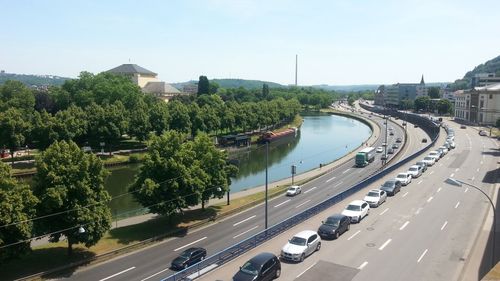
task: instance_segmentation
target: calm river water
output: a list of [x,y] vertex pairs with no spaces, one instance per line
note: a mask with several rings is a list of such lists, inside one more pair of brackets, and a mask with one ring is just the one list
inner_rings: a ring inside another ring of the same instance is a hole
[[[303,115],[304,121],[296,138],[286,138],[270,144],[268,162],[269,182],[291,177],[291,166],[296,165],[298,174],[319,167],[320,163],[329,163],[341,157],[365,141],[371,134],[370,127],[356,120],[340,116],[323,114],[315,114],[313,115]],[[265,146],[252,146],[251,148],[230,154],[230,158],[238,162],[239,174],[236,178],[232,179],[231,192],[236,192],[265,184]],[[106,180],[105,185],[111,196],[115,196],[125,193],[128,187],[133,181],[140,168],[140,164],[110,168],[111,173]],[[136,203],[130,194],[115,199],[110,202],[113,215],[130,216],[135,214],[134,210],[141,208],[140,204]]]

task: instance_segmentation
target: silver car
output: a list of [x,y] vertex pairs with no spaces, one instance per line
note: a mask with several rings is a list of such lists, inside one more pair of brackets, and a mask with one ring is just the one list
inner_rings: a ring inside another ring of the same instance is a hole
[[283,259],[302,262],[305,258],[315,252],[320,250],[321,246],[321,239],[317,232],[310,230],[306,230],[298,233],[292,237],[285,246],[281,249],[281,256]]

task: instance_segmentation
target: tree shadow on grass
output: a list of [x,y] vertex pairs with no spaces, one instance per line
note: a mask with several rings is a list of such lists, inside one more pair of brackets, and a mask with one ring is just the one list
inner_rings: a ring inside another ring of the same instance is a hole
[[[56,269],[56,268],[79,262],[93,258],[95,254],[82,248],[74,248],[72,257],[67,256],[67,247],[54,247],[50,248],[36,249],[29,253],[19,258],[14,259],[0,265],[0,280],[13,280],[32,275],[38,273]],[[61,278],[71,276],[78,267],[87,264],[83,263],[76,266],[60,271],[42,276],[45,278]]]

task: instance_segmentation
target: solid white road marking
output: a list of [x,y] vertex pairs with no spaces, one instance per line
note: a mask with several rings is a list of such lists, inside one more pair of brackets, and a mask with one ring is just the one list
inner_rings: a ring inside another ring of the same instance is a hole
[[407,192],[401,196],[404,198],[407,194],[408,195],[409,192]]
[[342,174],[344,174],[349,171],[350,171],[350,168],[348,168],[348,169],[342,172]]
[[359,230],[358,231],[348,238],[347,240],[351,240],[353,238],[362,231]]
[[433,197],[432,195],[427,201],[428,202],[432,201]]
[[425,250],[421,255],[417,261],[417,263],[419,263],[425,255],[427,253],[428,249],[425,249]]
[[431,171],[429,175],[432,175],[434,172],[435,171]]
[[379,214],[379,215],[383,215],[385,213],[390,209],[388,208],[387,207],[384,211]]
[[424,209],[422,208],[418,208],[416,212],[414,213],[417,215]]
[[448,222],[446,221],[445,221],[441,228],[442,231],[446,226]]
[[254,215],[250,217],[234,224],[232,225],[235,226],[236,226],[247,221],[256,217],[256,215]]
[[450,177],[454,177],[455,174],[453,172],[450,176]]
[[459,168],[457,168],[456,167],[455,172],[459,171]]
[[467,187],[464,191],[465,194],[467,192],[469,188]]
[[297,276],[296,278],[298,278],[302,275],[307,271],[313,267],[315,265],[316,265],[317,262],[314,262],[312,265],[307,268],[302,272],[298,275]]
[[202,238],[190,243],[180,247],[176,249],[174,249],[174,252],[189,246],[201,241],[207,238],[206,236]]
[[307,193],[317,188],[316,186],[314,187],[312,187],[312,188],[305,191],[304,193]]
[[104,281],[112,278],[119,275],[129,271],[135,269],[135,266],[131,267],[122,271],[107,277],[99,280],[100,281]]
[[409,221],[406,221],[400,228],[400,230],[403,230],[409,223]]
[[254,226],[254,227],[243,232],[233,237],[233,239],[237,239],[236,238],[245,234],[259,227],[258,225],[256,226]]
[[361,270],[369,263],[366,261],[362,263],[358,268],[360,270]]
[[342,184],[344,182],[341,181],[335,185],[333,186],[336,187]]
[[328,183],[336,178],[337,177],[333,177],[327,180],[326,179],[326,183]]
[[416,184],[420,185],[422,182],[422,180],[421,180]]
[[308,200],[296,206],[295,208],[298,208],[303,205],[311,201],[312,200]]
[[476,172],[480,172],[478,171],[481,169],[477,168]]
[[379,249],[379,250],[383,250],[392,240],[393,239],[388,239]]
[[440,192],[442,188],[440,186],[437,191],[438,192]]
[[460,206],[460,201],[458,201],[455,206],[455,209],[458,208],[459,204]]
[[481,166],[483,163],[483,161],[480,161]]
[[292,200],[290,199],[287,200],[281,203],[274,206],[276,208],[284,204],[289,202],[290,201]]

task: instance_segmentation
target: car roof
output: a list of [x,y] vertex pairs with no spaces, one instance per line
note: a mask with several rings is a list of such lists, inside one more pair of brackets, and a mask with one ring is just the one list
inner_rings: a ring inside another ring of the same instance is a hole
[[366,202],[362,200],[355,200],[350,203],[348,204],[351,205],[361,205]]
[[288,188],[296,188],[300,186],[297,185],[293,185]]
[[413,165],[409,167],[412,168],[417,168],[417,169],[421,166],[417,165]]
[[249,262],[253,263],[262,264],[264,263],[272,258],[276,257],[275,256],[274,254],[266,252],[262,252],[250,259]]
[[198,250],[205,250],[204,248],[198,247],[192,247],[187,249],[183,252],[190,253],[191,253]]
[[333,219],[341,219],[347,216],[343,215],[344,214],[335,214],[330,216],[326,219],[332,218]]
[[393,183],[399,180],[394,179],[391,179],[389,180],[388,180],[383,184],[388,183]]
[[294,237],[307,238],[308,238],[313,235],[318,233],[314,232],[316,231],[309,230],[305,230],[303,231],[302,231],[294,235]]
[[397,176],[402,175],[406,176],[409,174],[406,172],[401,172],[400,174],[399,172]]

